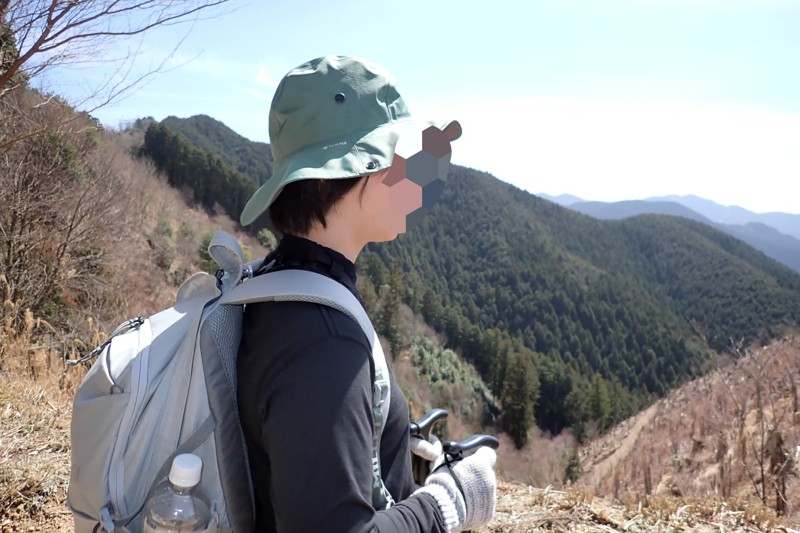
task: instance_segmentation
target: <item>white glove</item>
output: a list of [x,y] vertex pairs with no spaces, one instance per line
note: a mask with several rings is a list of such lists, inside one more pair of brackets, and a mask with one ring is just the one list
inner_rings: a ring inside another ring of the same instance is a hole
[[440,440],[435,435],[431,434],[427,441],[420,436],[416,435],[410,437],[410,449],[411,453],[418,456],[427,461],[433,462],[440,458],[443,453],[442,445]]
[[455,533],[487,524],[494,515],[496,503],[496,477],[493,468],[496,461],[496,453],[492,448],[481,447],[472,455],[454,464],[441,466],[428,477],[424,487],[418,489],[415,493],[426,493],[432,495],[439,506],[446,523],[448,533]]

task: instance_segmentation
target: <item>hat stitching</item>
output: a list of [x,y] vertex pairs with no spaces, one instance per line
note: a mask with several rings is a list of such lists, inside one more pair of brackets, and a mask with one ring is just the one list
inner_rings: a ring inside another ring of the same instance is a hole
[[381,95],[380,93],[381,100],[384,104],[384,110],[388,119],[390,123],[395,121],[395,117],[393,115],[390,110],[390,106],[388,101],[387,94],[392,80],[387,79],[387,81],[381,89]]
[[354,144],[352,150],[358,159],[358,161],[361,167],[367,167],[365,166],[363,154],[364,156],[363,150],[360,149],[357,144]]

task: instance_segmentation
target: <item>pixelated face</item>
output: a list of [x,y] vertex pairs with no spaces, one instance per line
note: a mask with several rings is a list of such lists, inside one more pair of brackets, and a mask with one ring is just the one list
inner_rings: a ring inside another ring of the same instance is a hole
[[432,208],[444,189],[450,162],[451,151],[450,142],[444,132],[435,126],[430,126],[422,132],[420,136],[408,135],[398,140],[392,164],[380,185],[387,188],[388,199],[385,211],[377,217],[380,224],[395,235],[412,229]]

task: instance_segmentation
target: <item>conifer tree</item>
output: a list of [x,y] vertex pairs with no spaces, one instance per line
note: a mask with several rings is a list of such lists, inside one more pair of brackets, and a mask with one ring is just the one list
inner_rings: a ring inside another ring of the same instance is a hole
[[402,301],[404,289],[403,282],[403,274],[398,261],[393,261],[387,286],[384,292],[379,324],[381,333],[385,336],[389,343],[393,357],[397,357],[402,347],[402,341],[400,329],[400,306]]
[[509,362],[509,354],[512,348],[510,338],[498,330],[493,328],[487,331],[484,335],[481,349],[486,357],[491,361],[489,384],[493,393],[499,396],[502,394]]
[[606,382],[599,374],[595,374],[592,380],[589,402],[589,414],[592,420],[597,422],[599,430],[602,432],[609,428],[612,422],[612,407],[608,389]]
[[369,316],[378,316],[378,296],[375,290],[375,288],[371,280],[366,277],[359,277],[357,281],[357,288],[364,308],[368,315]]
[[531,353],[524,351],[515,351],[508,354],[508,360],[506,378],[504,382],[502,398],[504,414],[504,426],[519,450],[527,443],[529,429],[534,425],[534,409],[539,392],[539,383],[538,376],[531,360]]

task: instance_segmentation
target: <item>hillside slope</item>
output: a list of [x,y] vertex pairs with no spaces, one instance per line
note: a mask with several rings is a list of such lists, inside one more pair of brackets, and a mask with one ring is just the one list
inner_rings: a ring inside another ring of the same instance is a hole
[[581,450],[582,475],[578,483],[591,487],[601,495],[619,497],[625,492],[719,498],[752,503],[762,502],[773,508],[779,505],[796,525],[800,520],[800,485],[796,447],[800,444],[800,400],[797,389],[800,378],[800,336],[790,335],[763,348],[750,352],[734,364],[726,366],[675,390],[644,413],[623,423]]

